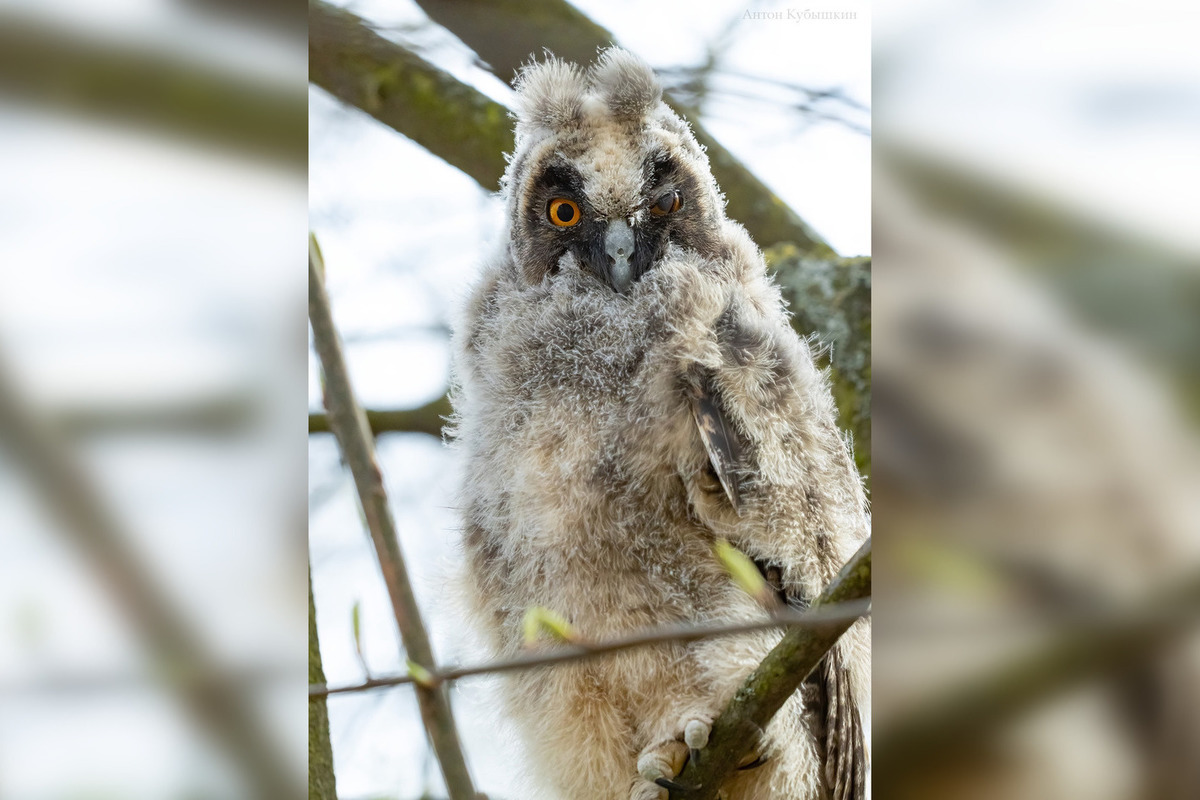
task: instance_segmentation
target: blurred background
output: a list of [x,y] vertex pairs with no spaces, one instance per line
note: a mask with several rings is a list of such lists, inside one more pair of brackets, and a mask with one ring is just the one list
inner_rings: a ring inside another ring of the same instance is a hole
[[1196,434],[1200,332],[1200,54],[1194,46],[1195,10],[1189,3],[1047,2],[875,3],[873,391],[873,493],[876,564],[874,631],[875,796],[913,798],[1192,798],[1200,796],[1200,655],[1196,633],[1200,587],[1200,479]]
[[0,1],[0,796],[7,798],[191,798],[300,797],[305,782],[305,337],[306,135],[304,10],[296,6],[285,20],[204,1],[151,0],[15,2]]

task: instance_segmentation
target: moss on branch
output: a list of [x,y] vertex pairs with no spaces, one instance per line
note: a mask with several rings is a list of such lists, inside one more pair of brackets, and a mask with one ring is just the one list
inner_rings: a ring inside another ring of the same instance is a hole
[[489,191],[497,190],[505,165],[503,154],[512,150],[514,138],[507,109],[395,43],[383,37],[353,13],[318,0],[309,4],[309,80],[347,104],[357,107],[466,173]]
[[[697,758],[690,759],[676,780],[681,785],[696,788],[690,792],[671,791],[670,800],[715,800],[723,783],[752,752],[768,723],[853,622],[840,621],[826,625],[791,628],[745,682],[713,725],[708,746],[699,752]],[[869,539],[813,603],[814,609],[843,602],[869,598],[871,594],[871,543]]]

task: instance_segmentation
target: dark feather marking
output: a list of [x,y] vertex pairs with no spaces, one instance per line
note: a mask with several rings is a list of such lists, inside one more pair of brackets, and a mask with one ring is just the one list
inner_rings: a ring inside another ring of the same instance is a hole
[[850,686],[837,650],[835,648],[823,659],[818,669],[824,684],[825,706],[825,777],[831,800],[862,800],[865,796],[866,757],[863,731],[856,705],[850,693]]
[[708,381],[702,381],[690,387],[690,397],[694,419],[712,466],[736,513],[740,509],[740,496],[736,472],[741,456],[742,447],[736,433],[726,419],[718,404],[716,392],[710,390]]
[[[824,778],[829,800],[865,800],[866,752],[862,725],[839,652],[836,648],[829,652],[805,680],[811,704],[809,710],[815,718],[818,750],[824,762]],[[800,608],[808,608],[808,600],[787,591],[781,584],[779,567],[756,560],[755,564],[788,605]]]

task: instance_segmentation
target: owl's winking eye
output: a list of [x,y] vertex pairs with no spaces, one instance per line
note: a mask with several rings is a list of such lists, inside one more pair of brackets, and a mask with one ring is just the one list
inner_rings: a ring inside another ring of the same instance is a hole
[[665,216],[679,210],[681,203],[681,199],[678,191],[670,191],[660,197],[650,208],[650,212],[656,216]]
[[581,220],[581,213],[579,207],[574,201],[564,198],[554,198],[548,205],[548,218],[555,225],[559,227],[570,227],[575,225]]

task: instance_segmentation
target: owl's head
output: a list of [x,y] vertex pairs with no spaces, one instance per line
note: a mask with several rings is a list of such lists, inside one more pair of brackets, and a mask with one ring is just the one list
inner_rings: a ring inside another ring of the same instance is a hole
[[511,254],[524,280],[533,285],[565,268],[585,270],[614,292],[623,293],[658,263],[670,244],[707,254],[717,247],[717,231],[724,217],[723,201],[710,172],[707,158],[687,124],[661,100],[661,87],[651,68],[632,53],[614,48],[602,52],[596,64],[586,70],[552,58],[523,68],[517,83],[516,144],[503,180],[509,218]]

